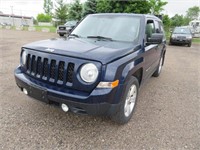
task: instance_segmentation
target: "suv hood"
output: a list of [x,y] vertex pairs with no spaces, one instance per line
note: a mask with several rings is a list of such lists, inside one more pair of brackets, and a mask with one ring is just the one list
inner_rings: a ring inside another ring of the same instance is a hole
[[40,51],[48,53],[63,55],[71,57],[73,57],[85,59],[98,61],[102,63],[102,64],[106,64],[114,60],[124,56],[132,52],[136,47],[133,46],[133,43],[125,42],[105,41],[100,41],[92,39],[88,39],[72,38],[69,39],[65,38],[61,38],[57,39],[52,39],[40,41],[28,44],[22,47],[25,48]]

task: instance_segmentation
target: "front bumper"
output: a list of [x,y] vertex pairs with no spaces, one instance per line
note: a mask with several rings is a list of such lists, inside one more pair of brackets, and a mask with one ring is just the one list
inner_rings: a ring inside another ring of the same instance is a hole
[[171,38],[170,41],[170,43],[175,44],[187,44],[191,43],[191,39],[181,39],[175,38]]
[[116,93],[117,89],[96,89],[92,91],[93,92],[88,95],[79,94],[81,95],[76,95],[69,93],[63,92],[54,88],[49,88],[52,87],[44,84],[46,83],[42,83],[39,81],[34,82],[34,79],[23,73],[21,71],[20,67],[15,70],[15,77],[16,83],[21,90],[25,88],[28,92],[29,96],[41,101],[49,104],[54,103],[61,104],[63,103],[67,105],[72,112],[77,113],[93,115],[113,115],[117,111],[120,106],[120,102],[116,103],[111,103],[115,98],[117,94]]

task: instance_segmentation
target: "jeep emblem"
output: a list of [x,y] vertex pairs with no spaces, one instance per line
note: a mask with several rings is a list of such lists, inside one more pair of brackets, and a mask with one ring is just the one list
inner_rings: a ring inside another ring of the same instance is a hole
[[48,48],[44,50],[51,52],[54,52],[54,49]]

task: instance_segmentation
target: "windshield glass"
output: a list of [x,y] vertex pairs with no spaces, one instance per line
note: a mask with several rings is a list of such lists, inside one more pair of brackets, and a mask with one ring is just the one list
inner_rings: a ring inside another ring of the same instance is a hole
[[64,24],[67,26],[75,26],[77,22],[78,21],[69,21]]
[[190,29],[186,28],[175,28],[173,33],[176,34],[191,34]]
[[139,35],[140,23],[140,19],[141,18],[132,16],[112,15],[93,15],[86,17],[74,30],[71,34],[75,34],[79,36],[79,37],[88,38],[100,38],[105,37],[104,39],[108,38],[114,40],[119,41],[132,42],[137,39]]

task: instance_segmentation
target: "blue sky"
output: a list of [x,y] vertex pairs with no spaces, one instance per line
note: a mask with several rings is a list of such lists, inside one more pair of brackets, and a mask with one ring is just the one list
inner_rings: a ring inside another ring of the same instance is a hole
[[[13,11],[15,15],[31,16],[36,17],[38,13],[42,13],[43,11],[43,0],[0,0],[0,11],[4,12],[2,13],[10,14],[13,7]],[[163,8],[165,9],[163,12],[171,17],[177,13],[178,14],[182,14],[184,15],[188,8],[195,6],[199,6],[200,8],[200,0],[163,0],[168,2],[168,4]],[[73,1],[74,0],[64,0],[69,3]],[[80,1],[84,1],[86,0],[82,0]]]

